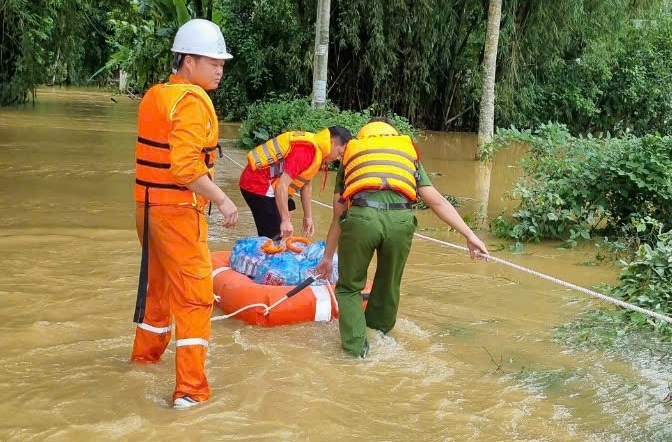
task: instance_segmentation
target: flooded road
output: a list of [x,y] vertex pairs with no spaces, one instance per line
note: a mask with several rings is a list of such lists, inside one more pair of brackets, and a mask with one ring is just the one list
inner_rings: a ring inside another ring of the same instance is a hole
[[[570,321],[593,304],[581,295],[497,264],[471,262],[466,254],[415,239],[405,274],[398,324],[388,337],[371,332],[372,350],[367,360],[352,360],[340,351],[337,324],[312,324],[269,329],[257,328],[232,320],[214,323],[206,368],[213,391],[210,403],[181,413],[168,408],[174,380],[174,342],[159,365],[141,367],[128,365],[135,327],[132,321],[140,253],[134,225],[132,186],[137,102],[103,93],[79,90],[42,90],[35,107],[0,109],[0,263],[3,275],[0,279],[0,393],[0,441],[8,441],[271,441],[671,441],[670,410],[659,402],[667,393],[668,365],[635,348],[627,361],[609,352],[574,349],[553,340],[553,327]],[[424,165],[439,190],[464,199],[462,213],[468,215],[478,208],[479,173],[471,159],[475,138],[471,135],[431,134],[420,143]],[[587,266],[595,258],[595,249],[559,250],[548,244],[527,246],[522,254],[512,254],[498,239],[482,235],[495,255],[586,287],[602,282],[614,282],[618,270],[607,265]],[[218,183],[232,198],[241,211],[239,228],[232,231],[221,229],[213,211],[210,238],[211,250],[228,250],[236,239],[255,233],[252,218],[237,189],[239,167],[224,158],[218,162]],[[495,217],[508,203],[499,201],[519,172],[512,165],[518,153],[509,151],[496,156],[489,188],[488,214]],[[421,211],[419,233],[463,245],[462,238],[446,230],[429,211]],[[245,155],[233,148],[236,126],[222,125],[225,152],[241,163]],[[314,207],[318,239],[325,236],[331,214],[326,208]],[[328,190],[317,196],[327,204],[332,200]]]

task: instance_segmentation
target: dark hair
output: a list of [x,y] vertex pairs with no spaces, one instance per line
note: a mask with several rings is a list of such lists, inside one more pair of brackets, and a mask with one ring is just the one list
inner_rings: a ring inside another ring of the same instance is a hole
[[342,126],[332,126],[328,128],[330,133],[330,138],[337,138],[341,144],[347,144],[353,137],[349,130]]
[[195,59],[198,59],[200,56],[192,54],[188,54],[176,53],[173,62],[173,64],[172,69],[176,71],[182,67],[186,58],[186,56],[190,56]]

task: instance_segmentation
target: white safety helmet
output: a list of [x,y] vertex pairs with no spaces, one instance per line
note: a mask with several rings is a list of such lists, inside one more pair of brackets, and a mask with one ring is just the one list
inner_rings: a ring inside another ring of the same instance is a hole
[[222,33],[218,25],[210,21],[202,19],[192,19],[181,26],[178,30],[171,50],[178,54],[184,54],[199,55],[221,60],[228,60],[234,58],[231,54],[227,52],[226,44]]

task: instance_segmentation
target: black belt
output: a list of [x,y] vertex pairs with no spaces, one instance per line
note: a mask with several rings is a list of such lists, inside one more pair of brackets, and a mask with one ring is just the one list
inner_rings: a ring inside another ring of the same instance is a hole
[[351,206],[369,207],[372,208],[386,210],[396,210],[411,209],[412,207],[411,203],[384,203],[373,201],[365,200],[367,199],[358,198],[351,201]]

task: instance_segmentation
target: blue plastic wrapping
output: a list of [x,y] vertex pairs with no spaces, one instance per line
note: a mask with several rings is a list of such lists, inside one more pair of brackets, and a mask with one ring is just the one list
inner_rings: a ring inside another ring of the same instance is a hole
[[[246,275],[259,284],[270,285],[296,285],[309,277],[314,275],[313,271],[322,258],[325,250],[326,242],[322,241],[314,242],[304,248],[301,253],[286,251],[278,254],[268,255],[261,250],[261,246],[269,239],[265,237],[248,237],[237,241],[233,247],[230,260],[232,269]],[[338,278],[338,257],[334,256],[334,269],[328,283],[335,284]],[[324,280],[317,280],[314,284],[326,284]]]

